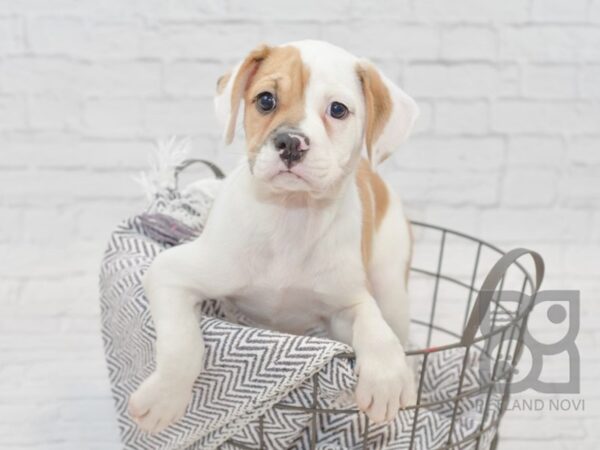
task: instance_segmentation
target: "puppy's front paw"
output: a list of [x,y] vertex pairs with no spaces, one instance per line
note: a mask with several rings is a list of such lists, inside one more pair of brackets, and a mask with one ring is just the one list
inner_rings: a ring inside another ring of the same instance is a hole
[[160,376],[157,372],[153,372],[140,386],[130,398],[128,408],[129,413],[140,428],[149,433],[157,433],[161,431],[169,425],[182,417],[191,398],[192,390],[192,386],[187,384],[177,383]]
[[391,353],[384,357],[367,357],[358,362],[358,384],[355,392],[357,404],[360,410],[367,414],[370,420],[375,423],[389,422],[395,418],[400,408],[416,404],[416,393],[414,377],[412,371],[407,364],[406,359],[401,349],[395,353]]

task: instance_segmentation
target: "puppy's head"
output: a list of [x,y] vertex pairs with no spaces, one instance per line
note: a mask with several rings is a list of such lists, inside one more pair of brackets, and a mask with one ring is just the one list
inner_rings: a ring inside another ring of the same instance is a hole
[[360,59],[333,45],[318,41],[301,41],[277,47],[261,46],[252,51],[233,71],[218,80],[216,102],[217,115],[225,128],[225,142],[230,143],[234,136],[236,121],[243,103],[247,154],[252,174],[275,191],[292,192],[303,191],[317,197],[324,197],[351,173],[364,146],[373,167],[387,158],[406,138],[418,114],[415,102],[367,61]]

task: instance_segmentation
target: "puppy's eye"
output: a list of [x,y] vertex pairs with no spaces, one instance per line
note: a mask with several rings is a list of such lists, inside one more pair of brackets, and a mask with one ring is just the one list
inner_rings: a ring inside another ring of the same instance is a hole
[[269,92],[263,92],[258,94],[256,98],[256,106],[259,112],[264,113],[268,113],[272,111],[276,108],[277,103],[275,97]]
[[329,112],[330,116],[336,119],[344,119],[348,114],[348,108],[343,104],[339,102],[332,102],[329,107]]

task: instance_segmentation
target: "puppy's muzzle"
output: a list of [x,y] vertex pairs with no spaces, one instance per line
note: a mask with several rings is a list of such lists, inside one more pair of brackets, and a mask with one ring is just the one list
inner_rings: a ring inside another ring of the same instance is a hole
[[275,136],[273,141],[276,151],[278,151],[280,157],[288,169],[290,168],[302,160],[309,148],[309,138],[300,133],[294,132],[281,132]]

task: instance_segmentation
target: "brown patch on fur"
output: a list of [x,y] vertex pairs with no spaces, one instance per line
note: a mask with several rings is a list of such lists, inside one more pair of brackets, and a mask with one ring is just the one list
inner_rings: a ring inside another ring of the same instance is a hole
[[241,64],[233,84],[231,96],[231,107],[230,118],[226,134],[226,143],[232,143],[236,121],[238,115],[239,107],[241,101],[247,91],[252,79],[256,72],[260,64],[271,52],[271,48],[265,45],[261,45],[250,53]]
[[231,77],[231,73],[229,72],[221,76],[217,81],[217,94],[222,94],[225,88]]
[[[245,94],[245,111],[244,124],[246,133],[247,147],[250,157],[254,157],[256,153],[273,130],[282,125],[295,126],[305,117],[304,96],[310,73],[308,68],[302,60],[300,52],[297,48],[290,46],[271,48],[267,57],[261,62],[250,82]],[[257,95],[264,91],[268,91],[275,95],[277,103],[276,109],[272,113],[264,114],[256,109],[255,100]]]
[[374,195],[375,201],[375,221],[376,229],[378,229],[388,208],[389,204],[389,193],[387,187],[380,176],[375,172],[371,170],[370,173],[371,187]]
[[392,101],[388,89],[376,69],[369,64],[358,64],[356,69],[362,86],[366,109],[366,141],[367,153],[370,161],[373,162],[374,158],[374,143],[381,134],[392,112]]
[[367,268],[371,259],[373,238],[375,232],[379,227],[387,211],[389,204],[389,193],[385,184],[379,175],[371,169],[370,164],[364,159],[360,160],[356,176],[356,180],[362,207],[363,226],[361,240],[361,250],[364,268]]
[[369,174],[364,168],[363,160],[361,160],[359,168],[357,172],[356,179],[359,195],[362,207],[362,224],[361,247],[361,252],[364,268],[367,268],[371,258],[374,233],[374,203]]

